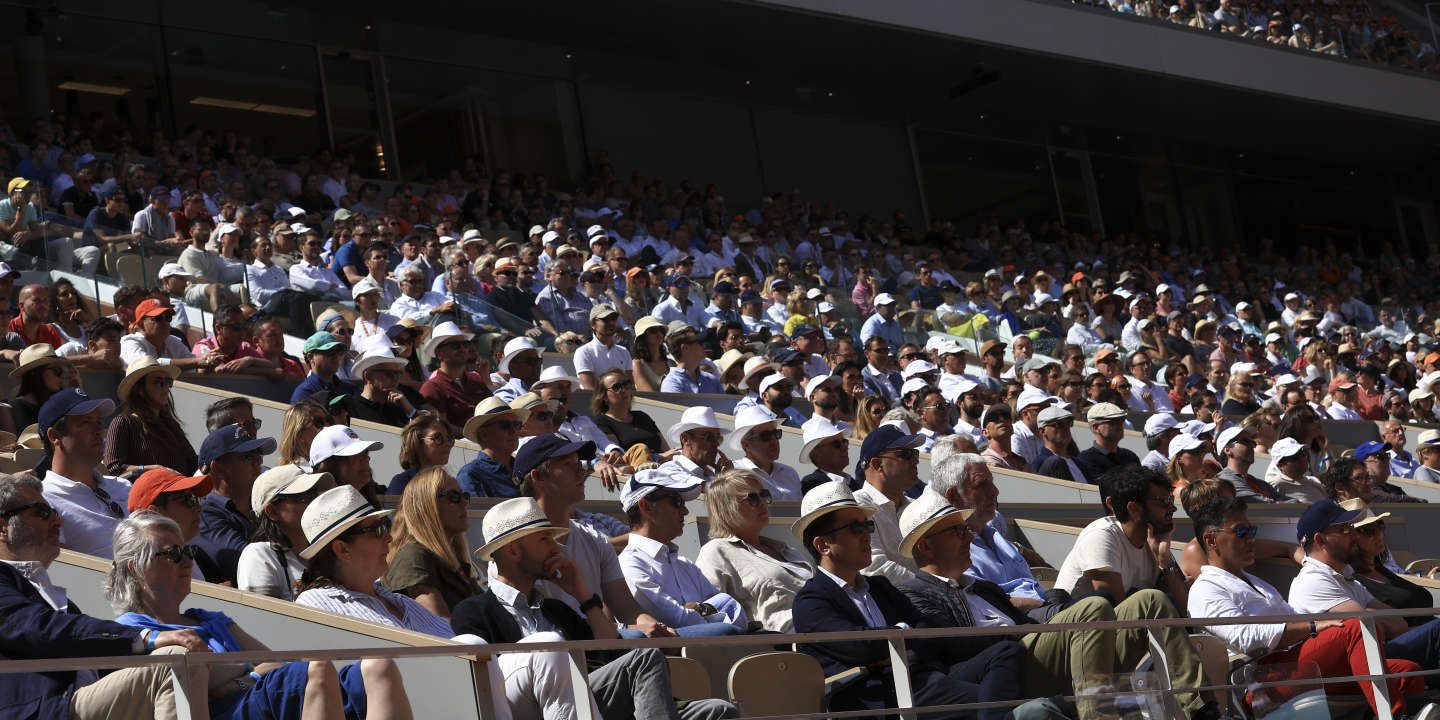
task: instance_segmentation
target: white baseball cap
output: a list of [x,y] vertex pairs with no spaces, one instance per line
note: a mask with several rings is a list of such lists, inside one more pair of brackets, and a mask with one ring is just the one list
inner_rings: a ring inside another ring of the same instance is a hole
[[158,273],[158,279],[162,281],[170,277],[178,277],[193,278],[194,276],[186,271],[179,263],[172,262],[163,264]]
[[874,304],[877,305],[888,305],[893,304],[897,301],[891,294],[882,292],[875,297]]
[[1178,427],[1179,423],[1173,415],[1168,413],[1156,413],[1147,420],[1144,427],[1144,434],[1148,437],[1156,437],[1171,429]]
[[673,490],[683,499],[687,501],[697,499],[701,492],[702,482],[700,478],[686,473],[672,473],[654,469],[637,470],[625,483],[621,491],[620,503],[623,510],[628,511],[637,505],[640,500],[657,490]]
[[343,425],[333,425],[320,430],[312,440],[309,456],[311,467],[317,466],[323,461],[332,457],[347,457],[384,448],[383,443],[378,441],[365,441],[350,427]]

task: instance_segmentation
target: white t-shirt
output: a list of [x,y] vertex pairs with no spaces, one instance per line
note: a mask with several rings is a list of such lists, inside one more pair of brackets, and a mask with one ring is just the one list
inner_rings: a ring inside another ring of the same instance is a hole
[[305,564],[292,549],[283,550],[283,564],[280,555],[269,542],[254,542],[246,546],[239,557],[237,571],[237,587],[241,590],[293,601],[296,596],[295,586],[305,569]]
[[1297,613],[1324,613],[1341,604],[1352,601],[1364,607],[1368,607],[1376,600],[1371,593],[1353,577],[1353,571],[1348,565],[1341,574],[1326,564],[1307,556],[1289,589],[1289,603]]
[[60,540],[62,547],[73,551],[110,559],[113,553],[113,534],[115,528],[126,513],[130,484],[119,477],[96,475],[97,485],[119,509],[119,518],[92,488],[84,484],[59,475],[48,470],[42,481],[44,499],[57,511],[63,522]]
[[[1102,571],[1118,573],[1126,590],[1151,588],[1157,576],[1158,567],[1155,557],[1147,546],[1136,548],[1123,533],[1120,523],[1114,516],[1105,516],[1094,521],[1083,529],[1059,570],[1054,587],[1074,593],[1081,584],[1085,572]],[[1082,589],[1089,590],[1088,583]]]

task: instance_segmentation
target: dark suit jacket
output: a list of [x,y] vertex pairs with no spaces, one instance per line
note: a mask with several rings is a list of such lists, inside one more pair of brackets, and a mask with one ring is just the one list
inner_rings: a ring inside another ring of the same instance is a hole
[[[488,587],[483,592],[469,597],[457,604],[452,613],[452,628],[456,634],[474,634],[493,644],[519,642],[524,636],[516,619]],[[593,640],[594,636],[589,624],[562,601],[548,598],[541,601],[540,608],[541,614],[557,627],[557,632],[568,641]]]
[[[817,486],[834,481],[824,470],[818,469],[802,478],[802,494]],[[859,489],[861,484],[857,479],[851,478],[847,485],[852,491]]]
[[[851,631],[870,629],[860,611],[845,592],[826,574],[818,571],[796,595],[793,605],[793,619],[796,633]],[[828,676],[854,667],[887,665],[889,661],[888,645],[882,641],[846,641],[800,645],[800,650],[818,658]],[[925,619],[902,593],[883,577],[869,576],[866,580],[870,594],[889,626],[903,622],[912,627],[925,627]],[[935,641],[907,641],[907,649],[913,651],[909,666],[912,672],[944,669]],[[888,684],[889,673],[880,673]]]
[[[914,578],[904,583],[898,588],[924,618],[928,627],[968,627],[974,625],[966,621],[959,605],[965,602],[958,589],[953,589],[944,581],[926,572],[918,572]],[[953,664],[970,658],[1002,639],[1015,640],[1015,636],[950,638],[941,646],[946,663]],[[1013,606],[1005,592],[997,585],[989,581],[975,580],[973,585],[974,593],[1005,613],[1015,625],[1032,624],[1033,620]]]
[[[33,586],[19,571],[7,564],[0,563],[0,659],[34,659],[129,655],[140,629],[79,614],[72,604],[69,612],[57,612],[48,605]],[[0,673],[0,717],[11,719],[63,718],[69,716],[69,698],[75,689],[76,674],[73,670],[47,673]]]

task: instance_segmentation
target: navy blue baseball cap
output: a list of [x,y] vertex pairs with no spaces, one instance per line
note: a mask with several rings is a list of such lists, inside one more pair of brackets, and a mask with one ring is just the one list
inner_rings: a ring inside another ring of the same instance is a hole
[[48,430],[62,418],[74,415],[84,415],[99,409],[103,417],[115,413],[116,404],[108,398],[92,398],[79,389],[70,388],[59,391],[46,400],[39,410],[37,419],[39,432],[43,437]]
[[1297,527],[1297,539],[1302,544],[1327,528],[1334,525],[1351,523],[1363,517],[1365,510],[1347,510],[1332,500],[1327,500],[1318,501],[1310,506],[1300,517]]
[[783,348],[774,353],[773,362],[778,365],[784,365],[805,360],[801,353],[790,348]]
[[691,281],[689,277],[681,273],[674,273],[664,277],[663,286],[667,288],[677,286],[684,287],[689,285]]
[[152,199],[165,196],[169,196],[171,191],[167,186],[161,185],[156,185],[150,190],[149,197]]
[[592,459],[596,449],[595,443],[588,441],[575,441],[556,433],[545,433],[527,440],[517,451],[514,462],[514,476],[517,482],[521,480],[531,471],[549,459],[576,453],[582,460]]
[[919,435],[910,434],[896,426],[888,423],[879,426],[874,430],[867,434],[862,444],[859,461],[856,468],[856,478],[864,479],[864,468],[870,460],[888,450],[919,447],[923,442],[923,438]]
[[752,303],[764,303],[764,298],[756,291],[752,289],[740,294],[739,301],[742,305]]
[[1393,450],[1391,444],[1373,440],[1363,443],[1354,450],[1354,458],[1358,460],[1365,460],[1373,456]]
[[1187,379],[1186,386],[1188,388],[1192,388],[1205,386],[1207,383],[1206,377],[1199,375],[1192,375]]
[[812,325],[804,323],[801,323],[796,326],[790,336],[793,338],[803,337],[809,335],[816,335],[820,334],[820,330]]
[[202,468],[207,467],[214,461],[226,455],[246,453],[258,450],[267,455],[276,451],[277,443],[273,438],[253,438],[241,425],[233,423],[210,432],[203,441],[199,453],[199,463]]
[[737,292],[737,288],[731,283],[727,281],[722,281],[715,284],[712,290],[712,295],[735,295]]

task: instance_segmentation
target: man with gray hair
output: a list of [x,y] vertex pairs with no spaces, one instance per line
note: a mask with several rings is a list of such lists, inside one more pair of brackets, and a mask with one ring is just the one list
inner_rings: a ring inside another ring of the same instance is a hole
[[[0,608],[0,659],[11,660],[197,652],[209,651],[206,643],[194,629],[163,631],[135,628],[85,616],[48,577],[48,569],[59,554],[60,515],[43,499],[41,483],[33,478],[0,475]],[[171,671],[169,665],[153,665],[113,671],[102,678],[93,670],[0,674],[0,708],[30,708],[30,717],[169,719],[177,717]],[[204,665],[192,668],[188,680],[191,687],[206,687],[208,678]]]
[[407,318],[423,324],[430,324],[433,316],[452,312],[455,308],[454,300],[447,298],[445,294],[429,290],[424,268],[417,263],[405,266],[399,274],[400,295],[393,300],[388,311],[392,315],[402,319]]
[[998,511],[998,491],[989,467],[979,454],[946,451],[938,462],[932,462],[932,471],[928,482],[931,490],[944,497],[956,508],[973,510],[967,522],[974,532],[971,548],[972,565],[965,574],[976,579],[993,582],[1004,590],[1016,608],[1027,613],[1042,612],[1038,620],[1043,621],[1059,609],[1060,603],[1047,603],[1047,592],[1029,570],[1032,565],[1043,566],[1046,562],[1031,550],[1015,544],[1005,537],[1006,524]]

